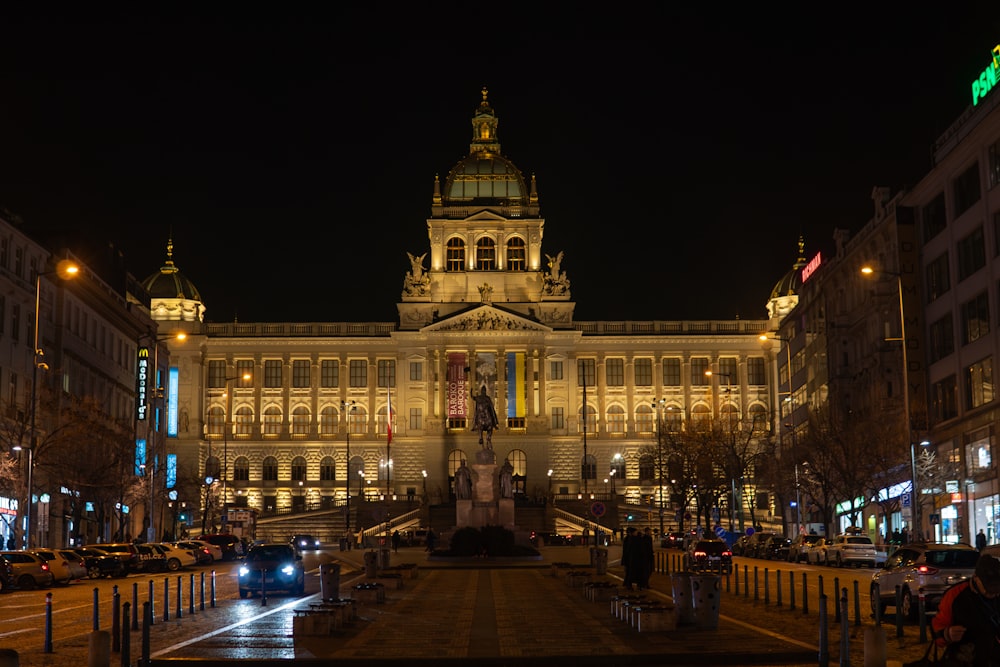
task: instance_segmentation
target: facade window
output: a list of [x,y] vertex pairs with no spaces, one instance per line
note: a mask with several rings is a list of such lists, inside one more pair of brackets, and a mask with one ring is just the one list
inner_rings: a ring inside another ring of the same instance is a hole
[[554,430],[565,430],[565,417],[564,408],[560,407],[553,407],[551,414],[551,428]]
[[596,457],[592,454],[587,454],[581,461],[581,479],[590,480],[597,480],[597,464]]
[[989,160],[989,188],[994,187],[1000,183],[1000,139],[999,139],[991,145],[988,150]]
[[957,243],[958,274],[959,281],[963,280],[985,266],[986,257],[984,237],[982,227],[978,228]]
[[506,269],[510,271],[524,271],[526,268],[526,248],[524,240],[519,237],[512,237],[507,244]]
[[321,436],[331,436],[336,434],[339,416],[336,408],[332,406],[328,406],[323,408],[320,413],[319,426],[319,431]]
[[653,408],[648,405],[641,405],[635,409],[635,433],[653,433]]
[[681,360],[678,358],[665,358],[663,361],[663,384],[666,386],[681,386]]
[[675,406],[668,406],[663,412],[661,416],[663,427],[667,433],[678,433],[682,430],[683,422],[683,413],[681,409]]
[[761,435],[769,430],[768,418],[766,409],[763,405],[757,404],[753,404],[748,409],[749,416],[751,425],[751,429],[754,434]]
[[608,433],[619,435],[624,435],[626,430],[625,410],[621,406],[615,405],[610,407],[607,412],[607,429]]
[[706,405],[700,404],[692,407],[690,416],[692,423],[699,425],[706,425],[711,423],[711,411]]
[[994,387],[992,379],[992,359],[989,357],[966,368],[965,373],[965,396],[967,405],[972,409],[993,401],[994,396]]
[[378,360],[377,364],[378,388],[394,388],[396,385],[395,360]]
[[639,481],[647,482],[655,479],[655,472],[654,457],[649,454],[642,454],[639,459]]
[[309,360],[295,360],[293,363],[293,388],[307,388],[311,386],[310,377],[310,371],[311,365]]
[[706,386],[710,384],[710,378],[706,375],[706,371],[710,369],[709,359],[704,357],[693,357],[691,360],[691,386]]
[[[596,433],[597,421],[597,412],[592,406],[587,405],[582,407],[580,412],[578,414],[579,432],[583,434],[584,424],[588,433]],[[586,416],[584,419],[584,412],[585,411]]]
[[749,385],[766,385],[767,383],[765,359],[762,357],[747,357],[746,364],[748,380]]
[[224,360],[210,360],[208,363],[208,375],[207,380],[209,388],[224,388],[226,385],[226,364]]
[[929,352],[931,361],[935,362],[953,353],[955,348],[954,341],[954,331],[951,311],[944,316],[931,324],[929,328]]
[[932,387],[931,406],[932,412],[936,423],[952,419],[958,416],[957,383],[955,375],[952,375],[942,380],[934,383]]
[[967,434],[963,435],[967,476],[977,476],[991,473],[994,469],[992,453],[992,440],[990,428],[982,428]]
[[947,252],[941,255],[929,263],[926,269],[926,283],[928,303],[933,301],[948,292],[950,287],[949,262]]
[[931,202],[924,206],[921,212],[921,217],[923,225],[923,238],[925,243],[935,237],[946,228],[947,224],[944,193],[942,192],[937,195]]
[[209,408],[207,418],[207,430],[208,434],[216,436],[222,436],[224,429],[224,410],[220,407],[217,406]]
[[409,423],[408,425],[409,429],[416,430],[418,431],[423,429],[422,420],[422,408],[409,408]]
[[653,380],[652,359],[646,358],[635,359],[634,366],[635,386],[652,386]]
[[578,386],[585,386],[594,387],[596,383],[596,363],[594,359],[577,359],[578,370]]
[[326,456],[321,459],[320,466],[320,481],[336,481],[336,471],[335,460],[331,456]]
[[264,363],[264,388],[282,388],[282,362],[279,360],[266,360]]
[[251,434],[253,426],[253,410],[248,406],[242,406],[236,409],[234,417],[235,431],[237,435],[246,437]]
[[348,429],[352,435],[362,435],[366,433],[367,416],[367,412],[362,406],[356,406],[355,409],[347,413]]
[[606,360],[605,365],[605,373],[607,386],[614,387],[624,386],[625,382],[624,373],[624,360],[619,358],[611,358]]
[[958,217],[967,210],[980,199],[980,181],[978,169],[978,163],[974,163],[953,182],[954,208],[955,206],[954,216]]
[[376,426],[377,434],[384,436],[388,434],[387,425],[388,421],[387,408],[385,405],[377,410]]
[[291,481],[306,481],[307,477],[307,466],[305,458],[301,456],[297,456],[293,458],[291,465]]
[[276,406],[268,406],[264,412],[264,435],[273,437],[281,434],[281,428],[282,414],[280,409]]
[[453,272],[465,270],[465,245],[463,240],[456,237],[448,239],[446,253],[446,271]]
[[209,476],[216,480],[221,479],[221,462],[217,456],[210,456],[206,458],[205,467],[205,472],[206,476]]
[[984,291],[971,300],[961,305],[962,321],[962,336],[963,344],[968,344],[988,334],[990,330],[990,324],[988,298],[988,293]]
[[361,359],[353,359],[349,361],[350,377],[349,387],[353,388],[362,388],[367,387],[368,383],[367,360]]
[[719,359],[719,368],[721,376],[728,378],[727,385],[737,386],[740,383],[738,371],[738,359],[730,357],[724,357]]
[[251,360],[240,360],[236,362],[236,373],[232,380],[237,388],[248,388],[253,387],[254,369],[254,362]]
[[626,478],[626,473],[625,460],[621,454],[615,454],[612,458],[609,468],[609,474],[613,474],[615,479],[624,481]]
[[233,467],[232,477],[234,481],[249,481],[249,462],[248,458],[244,456],[240,456],[235,459]]
[[8,378],[8,401],[9,405],[17,405],[19,396],[18,389],[18,377],[17,373],[13,371],[9,371]]
[[303,436],[308,435],[310,426],[310,413],[308,408],[304,406],[299,406],[293,409],[292,418],[292,433],[296,436]]
[[423,363],[418,361],[414,361],[409,363],[409,377],[410,381],[423,381]]
[[496,270],[496,248],[495,241],[491,238],[485,236],[478,239],[476,243],[476,266],[477,270]]
[[549,368],[549,380],[564,380],[563,372],[564,373],[563,361],[551,361]]
[[266,456],[262,463],[262,479],[265,481],[278,481],[278,460],[273,456]]
[[320,365],[320,380],[322,388],[338,388],[340,383],[339,378],[339,360],[323,359]]

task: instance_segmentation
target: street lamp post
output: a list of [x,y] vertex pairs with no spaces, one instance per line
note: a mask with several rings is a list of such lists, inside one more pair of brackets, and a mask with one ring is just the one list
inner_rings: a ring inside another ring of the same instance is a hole
[[346,445],[347,471],[345,484],[346,488],[346,532],[350,533],[351,526],[350,505],[350,476],[351,454],[350,450],[351,416],[354,412],[356,407],[356,402],[352,400],[350,401],[342,401],[342,410],[346,416]]
[[[79,266],[68,260],[61,260],[54,271],[36,273],[35,278],[34,311],[32,377],[30,396],[30,419],[26,482],[27,489],[24,519],[24,548],[32,548],[32,511],[34,454],[37,443],[36,431],[38,394],[37,389],[39,368],[48,369],[48,365],[42,360],[44,352],[40,345],[39,333],[40,323],[40,300],[41,280],[43,276],[57,274],[66,279],[74,277],[79,273]],[[20,445],[13,449],[22,449]]]
[[548,482],[548,495],[551,501],[554,503],[554,499],[552,496],[552,481],[553,469],[549,469],[547,472]]
[[913,443],[911,417],[910,410],[907,347],[907,341],[905,329],[905,315],[903,295],[902,274],[897,272],[877,271],[868,265],[861,268],[861,274],[868,276],[878,273],[882,273],[895,276],[897,285],[900,326],[900,338],[885,338],[886,341],[900,341],[902,350],[902,376],[905,428],[907,441],[910,445],[911,455],[911,506],[913,525],[917,533],[922,533],[920,518],[920,507],[918,499],[917,476]]
[[800,487],[799,480],[799,465],[797,460],[794,467],[795,479],[796,501],[796,507],[797,531],[802,531],[801,512]]
[[[733,506],[731,509],[731,515],[735,512],[735,519],[739,522],[741,534],[744,529],[743,515],[742,511],[743,479],[741,474],[739,491],[737,491],[736,477],[734,476],[732,483]],[[731,401],[731,374],[727,373],[715,373],[711,370],[706,370],[705,375],[709,377],[716,375],[721,376],[726,378],[727,386],[727,395],[729,395]],[[735,433],[733,429],[732,418],[732,405],[727,412],[727,420],[730,432],[730,436],[733,446],[733,454],[735,457]],[[730,516],[730,525],[732,526],[734,522],[734,517]],[[739,465],[739,460],[733,462]],[[736,472],[735,467],[733,472]]]
[[661,536],[665,534],[664,527],[664,506],[663,489],[664,485],[662,456],[663,454],[663,434],[662,409],[666,401],[662,398],[652,404],[656,421],[657,464],[658,466],[658,495],[659,533]]
[[235,380],[249,381],[252,377],[250,373],[245,373],[241,376],[225,377],[225,400],[223,420],[223,458],[221,468],[221,488],[222,498],[221,517],[222,531],[226,532],[229,520],[228,513],[228,432],[230,425],[234,422],[230,419],[232,406],[232,388],[230,383]]
[[616,469],[612,468],[609,473],[609,475],[611,482],[611,491],[613,497],[616,494],[615,485],[615,479]]

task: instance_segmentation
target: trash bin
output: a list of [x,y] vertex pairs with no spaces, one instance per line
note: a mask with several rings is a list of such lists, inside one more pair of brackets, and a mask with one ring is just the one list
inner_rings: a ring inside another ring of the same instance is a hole
[[347,539],[345,538],[340,538],[339,543],[339,550],[342,551],[346,551],[347,549]]
[[595,569],[595,573],[599,575],[603,575],[607,573],[608,557],[608,552],[607,548],[599,547],[593,547],[590,549],[591,559],[591,563]]
[[375,578],[376,576],[378,553],[372,550],[371,550],[364,553],[365,575],[368,578]]
[[677,620],[678,624],[685,624],[689,625],[694,624],[696,620],[692,597],[692,580],[693,576],[690,572],[682,571],[671,574],[672,591],[672,595],[675,607],[677,611]]
[[319,568],[320,572],[321,598],[324,600],[337,600],[341,597],[339,593],[340,581],[341,565],[332,563],[322,563]]
[[691,598],[693,605],[694,624],[699,628],[714,629],[718,628],[721,596],[721,577],[717,575],[692,575],[691,580]]

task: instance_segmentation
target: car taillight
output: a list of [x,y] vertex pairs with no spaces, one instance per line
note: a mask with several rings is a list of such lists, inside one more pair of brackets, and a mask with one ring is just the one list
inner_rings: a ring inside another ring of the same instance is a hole
[[694,551],[693,555],[695,558],[708,556],[706,555],[708,554],[704,551],[696,551],[698,550]]
[[730,557],[732,556],[732,552],[727,550],[722,553],[722,556],[726,556]]
[[921,565],[917,567],[917,574],[924,575],[928,575],[932,576],[937,574],[941,571],[939,569],[928,565]]
[[47,562],[43,562],[42,564],[41,562],[41,567],[42,571],[49,571],[49,566]]

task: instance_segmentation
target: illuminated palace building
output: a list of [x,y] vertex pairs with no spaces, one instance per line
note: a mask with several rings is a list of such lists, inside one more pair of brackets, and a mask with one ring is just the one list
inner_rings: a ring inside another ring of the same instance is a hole
[[[500,151],[496,117],[485,90],[472,118],[470,153],[432,187],[427,248],[410,250],[395,322],[211,323],[197,289],[176,264],[171,241],[164,266],[143,281],[110,279],[95,266],[70,281],[54,275],[55,254],[8,219],[0,229],[0,395],[8,457],[0,457],[0,535],[39,544],[180,532],[246,529],[255,518],[267,538],[310,531],[327,540],[390,518],[402,528],[419,525],[448,530],[456,514],[434,515],[454,500],[454,472],[490,445],[497,464],[511,462],[515,507],[542,507],[546,530],[621,525],[628,516],[660,529],[717,524],[733,533],[757,524],[791,534],[806,527],[835,532],[858,525],[876,540],[904,527],[945,541],[969,540],[982,527],[995,543],[999,488],[993,451],[998,419],[992,360],[999,357],[1000,281],[1000,101],[987,67],[975,103],[936,144],[932,170],[909,192],[873,189],[874,214],[856,235],[835,229],[830,253],[806,255],[801,238],[791,268],[761,300],[768,319],[693,321],[577,321],[562,250],[543,248],[544,222],[535,177],[527,179]],[[896,427],[891,454],[879,463],[855,462],[879,471],[858,493],[844,485],[823,496],[817,475],[831,447],[807,449],[817,415],[837,425],[873,416]],[[481,444],[469,410],[483,390],[495,406],[500,426]],[[266,522],[321,517],[306,531]],[[112,458],[109,443],[123,441],[127,454]],[[595,501],[608,512],[595,517]]]

